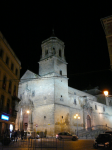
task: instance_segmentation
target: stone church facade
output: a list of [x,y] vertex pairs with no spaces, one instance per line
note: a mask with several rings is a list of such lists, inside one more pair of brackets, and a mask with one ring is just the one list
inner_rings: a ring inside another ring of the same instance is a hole
[[[91,94],[86,91],[81,91],[74,88],[68,86],[67,69],[67,63],[64,56],[64,49],[65,45],[61,40],[54,36],[52,36],[46,40],[42,42],[42,56],[39,62],[39,75],[34,73],[29,70],[27,70],[20,80],[19,87],[18,96],[21,100],[16,107],[17,110],[16,129],[23,129],[27,131],[45,131],[49,135],[56,135],[56,133],[63,131],[68,131],[74,134],[77,129],[77,123],[78,125],[78,130],[82,129],[93,128],[97,125],[106,125],[110,127],[112,126],[112,105],[111,107],[112,102],[111,98],[105,96],[101,94],[99,95]],[[77,114],[80,116],[80,120],[75,120],[73,116]],[[29,113],[26,112],[29,110]],[[94,91],[96,90],[98,89],[94,89]]]

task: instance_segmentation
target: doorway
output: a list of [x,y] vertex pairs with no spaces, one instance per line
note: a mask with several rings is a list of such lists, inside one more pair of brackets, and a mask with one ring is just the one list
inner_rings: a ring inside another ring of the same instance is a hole
[[26,132],[28,125],[28,114],[26,113],[24,113],[23,120],[23,128]]
[[87,130],[91,130],[91,119],[89,115],[87,115]]

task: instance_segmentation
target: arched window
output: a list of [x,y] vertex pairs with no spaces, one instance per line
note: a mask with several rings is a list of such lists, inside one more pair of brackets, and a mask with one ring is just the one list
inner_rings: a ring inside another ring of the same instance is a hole
[[62,57],[61,50],[60,48],[59,51],[59,56]]
[[18,75],[18,69],[16,67],[15,74]]
[[97,110],[97,105],[95,105],[95,110]]
[[4,101],[5,97],[4,99],[4,95],[1,95],[1,97],[0,108],[3,109]]
[[74,104],[77,105],[76,99],[74,99]]
[[9,114],[9,104],[10,100],[8,98],[7,107],[7,114]]
[[62,75],[62,70],[60,70],[60,75]]
[[53,54],[56,54],[55,48],[53,46]]
[[12,108],[12,116],[15,116],[15,105],[13,103]]
[[9,62],[9,57],[7,55],[6,59],[6,63],[8,66]]
[[48,55],[48,50],[45,50],[45,55]]
[[9,86],[8,91],[11,95],[11,89],[12,83],[13,82],[9,81]]
[[12,63],[11,63],[11,68],[12,72],[14,68],[14,64]]
[[16,96],[16,85],[14,85],[14,89],[13,96]]
[[5,89],[6,89],[6,76],[4,76],[3,81],[2,88]]

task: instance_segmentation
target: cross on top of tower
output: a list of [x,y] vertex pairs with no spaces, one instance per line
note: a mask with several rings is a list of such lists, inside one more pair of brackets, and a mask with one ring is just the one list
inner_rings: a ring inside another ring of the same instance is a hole
[[54,31],[54,27],[52,30],[52,34],[51,37],[55,37]]

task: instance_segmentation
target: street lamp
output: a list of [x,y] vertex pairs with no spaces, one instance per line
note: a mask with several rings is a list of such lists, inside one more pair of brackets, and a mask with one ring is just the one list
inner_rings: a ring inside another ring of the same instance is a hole
[[76,118],[77,122],[77,137],[78,135],[78,121],[80,118],[80,117],[77,113],[74,117],[75,120]]
[[31,111],[27,110],[27,114],[31,113],[29,112]]
[[108,96],[108,91],[104,91],[104,94],[107,98]]

